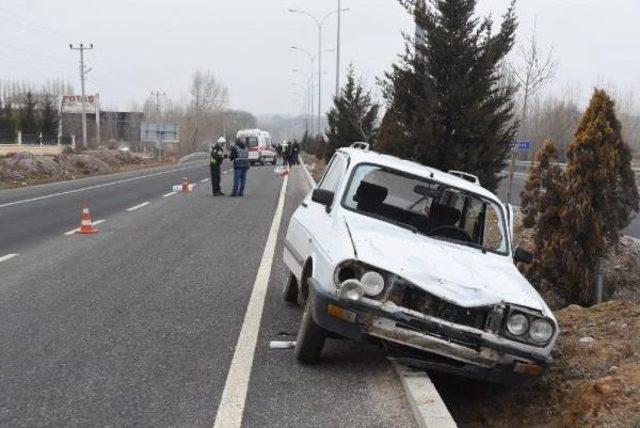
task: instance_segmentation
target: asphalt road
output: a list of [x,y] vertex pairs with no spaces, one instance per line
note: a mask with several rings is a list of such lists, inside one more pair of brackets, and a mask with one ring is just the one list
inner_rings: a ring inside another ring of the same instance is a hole
[[[512,193],[512,204],[519,206],[520,204],[520,195],[524,188],[527,177],[526,172],[519,171],[515,173],[514,177]],[[640,216],[636,216],[631,223],[623,232],[628,235],[636,238],[640,238]],[[509,180],[507,176],[500,184],[497,193],[497,195],[506,203],[508,194]]]
[[[195,182],[208,177],[206,165],[191,164],[0,192],[0,426],[212,426],[218,409],[283,182],[269,167],[251,169],[246,198],[211,198],[210,183],[200,183],[195,193],[165,196],[187,174]],[[302,311],[283,303],[279,294],[287,272],[281,260],[283,235],[290,216],[308,190],[302,170],[295,168],[290,177],[251,373],[249,372],[243,426],[413,426],[413,421],[398,381],[380,349],[372,345],[357,345],[347,341],[328,340],[323,362],[313,368],[297,365],[292,349],[269,349],[270,340],[293,340]],[[95,236],[64,235],[79,224],[81,204],[89,205],[94,220],[104,220]],[[229,190],[231,173],[223,176],[223,190]]]

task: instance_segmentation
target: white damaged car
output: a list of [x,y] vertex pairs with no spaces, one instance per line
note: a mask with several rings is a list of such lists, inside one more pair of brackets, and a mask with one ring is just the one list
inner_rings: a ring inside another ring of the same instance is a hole
[[319,359],[326,337],[343,337],[356,340],[381,339],[397,358],[410,364],[466,376],[506,383],[534,380],[551,361],[551,352],[558,335],[557,323],[551,311],[537,292],[515,267],[516,262],[531,262],[531,253],[512,247],[513,217],[511,207],[503,205],[495,195],[480,186],[475,177],[459,172],[447,173],[412,162],[370,151],[365,144],[336,151],[320,182],[291,217],[284,246],[284,262],[292,273],[283,291],[285,300],[305,305],[296,344],[296,354],[299,361],[309,364]]

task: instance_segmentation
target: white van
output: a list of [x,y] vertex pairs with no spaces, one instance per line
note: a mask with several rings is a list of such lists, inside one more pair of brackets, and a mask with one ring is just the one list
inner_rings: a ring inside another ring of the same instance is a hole
[[257,129],[244,129],[237,132],[237,139],[240,139],[244,142],[249,153],[249,159],[251,164],[259,163],[263,165],[270,161],[271,165],[276,163],[276,152],[272,145],[272,140],[270,135],[268,132]]

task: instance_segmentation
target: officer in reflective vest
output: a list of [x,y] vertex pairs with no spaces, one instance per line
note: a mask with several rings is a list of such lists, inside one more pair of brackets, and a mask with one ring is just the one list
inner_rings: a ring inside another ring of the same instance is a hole
[[250,168],[249,155],[244,142],[242,139],[237,139],[235,144],[231,150],[229,159],[233,161],[234,175],[233,186],[232,197],[239,196],[243,196],[245,187],[248,169]]
[[224,194],[221,190],[220,186],[221,176],[221,165],[223,161],[224,157],[224,150],[222,146],[224,144],[226,144],[226,140],[222,137],[211,147],[210,158],[210,162],[209,164],[210,168],[212,191],[214,197],[219,196],[223,196]]

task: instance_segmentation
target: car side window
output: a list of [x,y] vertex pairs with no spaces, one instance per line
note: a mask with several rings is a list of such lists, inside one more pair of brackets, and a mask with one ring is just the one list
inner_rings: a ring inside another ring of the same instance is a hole
[[343,155],[336,153],[332,159],[327,170],[318,186],[319,189],[326,190],[333,192],[336,192],[341,180],[345,173],[348,165],[347,159]]

